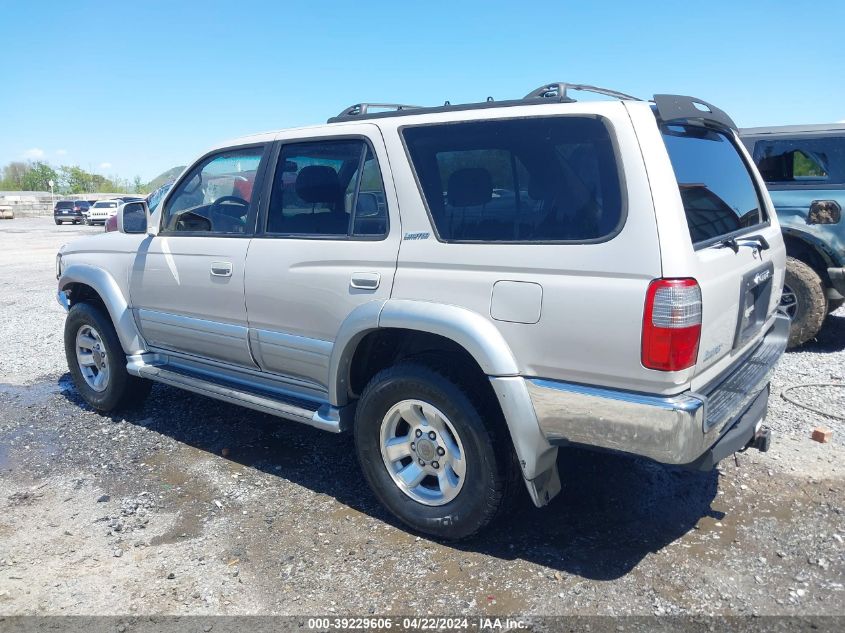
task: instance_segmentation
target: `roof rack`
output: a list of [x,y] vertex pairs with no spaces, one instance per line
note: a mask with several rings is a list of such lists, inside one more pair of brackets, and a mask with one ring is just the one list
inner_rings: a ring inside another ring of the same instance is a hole
[[396,112],[408,109],[418,109],[422,106],[408,105],[409,104],[386,103],[359,103],[351,106],[340,112],[334,119],[341,119],[358,117],[367,115],[371,109],[394,111]]
[[633,100],[640,101],[641,99],[621,92],[585,84],[573,84],[561,82],[542,85],[525,96],[524,99],[544,98],[557,100],[566,103],[576,101],[567,96],[567,90],[571,90],[594,93],[612,97],[624,100]]

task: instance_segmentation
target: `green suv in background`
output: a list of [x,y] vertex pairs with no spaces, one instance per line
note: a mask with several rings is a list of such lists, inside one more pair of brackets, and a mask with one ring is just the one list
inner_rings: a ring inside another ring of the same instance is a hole
[[742,140],[749,150],[768,189],[777,212],[788,254],[786,275],[781,307],[792,319],[789,341],[790,348],[801,345],[814,338],[821,329],[828,314],[838,309],[845,301],[845,225],[842,220],[842,208],[845,204],[845,123],[838,124],[748,128],[741,131]]

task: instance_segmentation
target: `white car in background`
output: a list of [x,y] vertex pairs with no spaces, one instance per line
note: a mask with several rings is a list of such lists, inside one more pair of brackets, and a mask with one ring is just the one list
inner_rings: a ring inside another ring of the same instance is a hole
[[119,206],[123,202],[120,200],[103,200],[95,202],[89,209],[85,221],[86,225],[105,224],[109,218],[115,215]]

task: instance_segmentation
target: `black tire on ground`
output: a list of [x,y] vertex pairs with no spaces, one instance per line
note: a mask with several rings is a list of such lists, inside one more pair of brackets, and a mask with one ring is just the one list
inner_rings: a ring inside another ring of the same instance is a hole
[[797,304],[790,329],[788,347],[793,348],[802,345],[816,336],[820,330],[828,311],[828,305],[824,287],[820,276],[807,264],[802,261],[792,257],[787,257],[785,285],[791,289],[795,295]]
[[55,224],[57,225],[61,225],[63,223],[59,220],[55,220]]
[[832,313],[839,309],[845,303],[845,299],[828,299],[828,314]]
[[[152,382],[128,374],[126,370],[126,357],[108,313],[102,308],[94,304],[81,302],[72,306],[66,319],[64,333],[64,340],[67,363],[74,383],[78,391],[85,401],[100,412],[107,412],[120,408],[128,408],[140,405],[150,392]],[[81,328],[87,325],[94,328],[101,338],[108,364],[109,376],[106,388],[101,392],[89,386],[82,374],[76,352],[76,337]]]
[[[455,540],[471,537],[490,523],[514,499],[521,478],[508,431],[497,405],[490,406],[477,390],[465,387],[442,372],[419,362],[405,361],[377,373],[366,387],[357,405],[354,430],[355,446],[360,465],[370,486],[383,505],[398,518],[413,529],[442,539]],[[466,470],[462,487],[454,498],[442,505],[426,505],[408,496],[393,480],[382,457],[380,443],[381,423],[390,409],[402,400],[418,400],[434,406],[447,417],[463,445]]]

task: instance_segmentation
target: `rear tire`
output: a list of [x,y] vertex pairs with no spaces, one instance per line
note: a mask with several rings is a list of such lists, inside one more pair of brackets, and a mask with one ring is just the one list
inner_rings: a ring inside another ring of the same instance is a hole
[[821,278],[809,265],[798,259],[791,257],[787,257],[787,262],[784,286],[784,298],[781,303],[781,308],[785,307],[786,299],[790,292],[794,302],[790,303],[792,320],[789,336],[788,347],[793,348],[804,344],[815,337],[820,330],[828,311],[828,305],[824,287]]
[[519,476],[509,435],[499,412],[472,397],[474,393],[426,365],[407,361],[381,371],[373,377],[365,389],[357,406],[354,431],[356,450],[361,467],[372,490],[389,511],[413,529],[439,538],[453,540],[471,537],[490,523],[514,495]]
[[61,225],[62,223],[61,221],[57,220],[55,220],[55,224],[57,225]]
[[65,323],[64,338],[67,363],[76,388],[85,401],[100,412],[108,412],[119,408],[139,406],[150,392],[152,382],[130,375],[126,370],[126,357],[109,316],[101,307],[88,303],[77,303],[71,307]]

